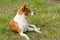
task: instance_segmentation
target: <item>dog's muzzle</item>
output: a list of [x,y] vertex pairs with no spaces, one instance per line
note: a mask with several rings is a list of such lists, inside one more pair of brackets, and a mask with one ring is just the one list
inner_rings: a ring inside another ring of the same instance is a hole
[[31,16],[34,16],[35,14],[35,12],[31,12]]

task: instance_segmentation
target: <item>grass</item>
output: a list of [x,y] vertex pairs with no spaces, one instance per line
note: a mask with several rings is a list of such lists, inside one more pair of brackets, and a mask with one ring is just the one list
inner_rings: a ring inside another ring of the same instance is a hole
[[[35,11],[36,15],[33,17],[26,18],[28,19],[30,23],[34,24],[38,27],[42,29],[40,30],[44,33],[40,34],[39,34],[35,32],[27,32],[27,33],[31,39],[32,40],[60,40],[60,1],[58,0],[29,0],[27,4],[30,8],[31,10]],[[25,0],[0,0],[0,40],[24,40],[26,39],[20,36],[16,33],[12,32],[9,28],[9,21],[13,19],[13,18],[16,14],[17,10],[21,7],[24,1]]]

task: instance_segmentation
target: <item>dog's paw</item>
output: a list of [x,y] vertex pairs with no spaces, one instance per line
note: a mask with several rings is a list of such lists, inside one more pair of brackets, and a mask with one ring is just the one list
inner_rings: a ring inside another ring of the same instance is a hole
[[30,40],[29,36],[28,38],[27,36],[26,40]]
[[36,29],[34,30],[38,33],[42,33],[42,32]]
[[38,33],[43,33],[40,31],[38,31]]
[[40,30],[40,28],[37,28],[37,30]]
[[28,40],[30,40],[30,38],[25,39]]

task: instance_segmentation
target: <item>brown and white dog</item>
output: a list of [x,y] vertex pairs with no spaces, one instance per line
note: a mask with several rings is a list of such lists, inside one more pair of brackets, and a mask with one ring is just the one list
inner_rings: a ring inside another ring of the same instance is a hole
[[[40,28],[38,28],[34,25],[28,23],[26,19],[26,16],[33,16],[34,14],[34,12],[30,12],[32,11],[27,7],[25,6],[27,5],[25,5],[21,7],[18,11],[16,15],[12,21],[10,21],[9,26],[10,24],[10,29],[15,32],[18,32],[20,36],[25,37],[27,39],[25,40],[30,40],[29,36],[24,33],[24,32],[29,31],[33,31],[33,30],[39,33],[41,33],[41,32],[40,30],[39,32]],[[30,26],[31,26],[31,27],[30,28]]]

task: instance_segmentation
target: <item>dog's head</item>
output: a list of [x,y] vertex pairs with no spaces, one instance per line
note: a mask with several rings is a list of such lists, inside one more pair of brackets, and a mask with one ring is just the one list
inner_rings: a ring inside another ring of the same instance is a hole
[[26,16],[33,16],[35,13],[29,9],[26,5],[25,3],[25,5],[21,7],[18,11],[19,16],[20,15],[24,14]]

